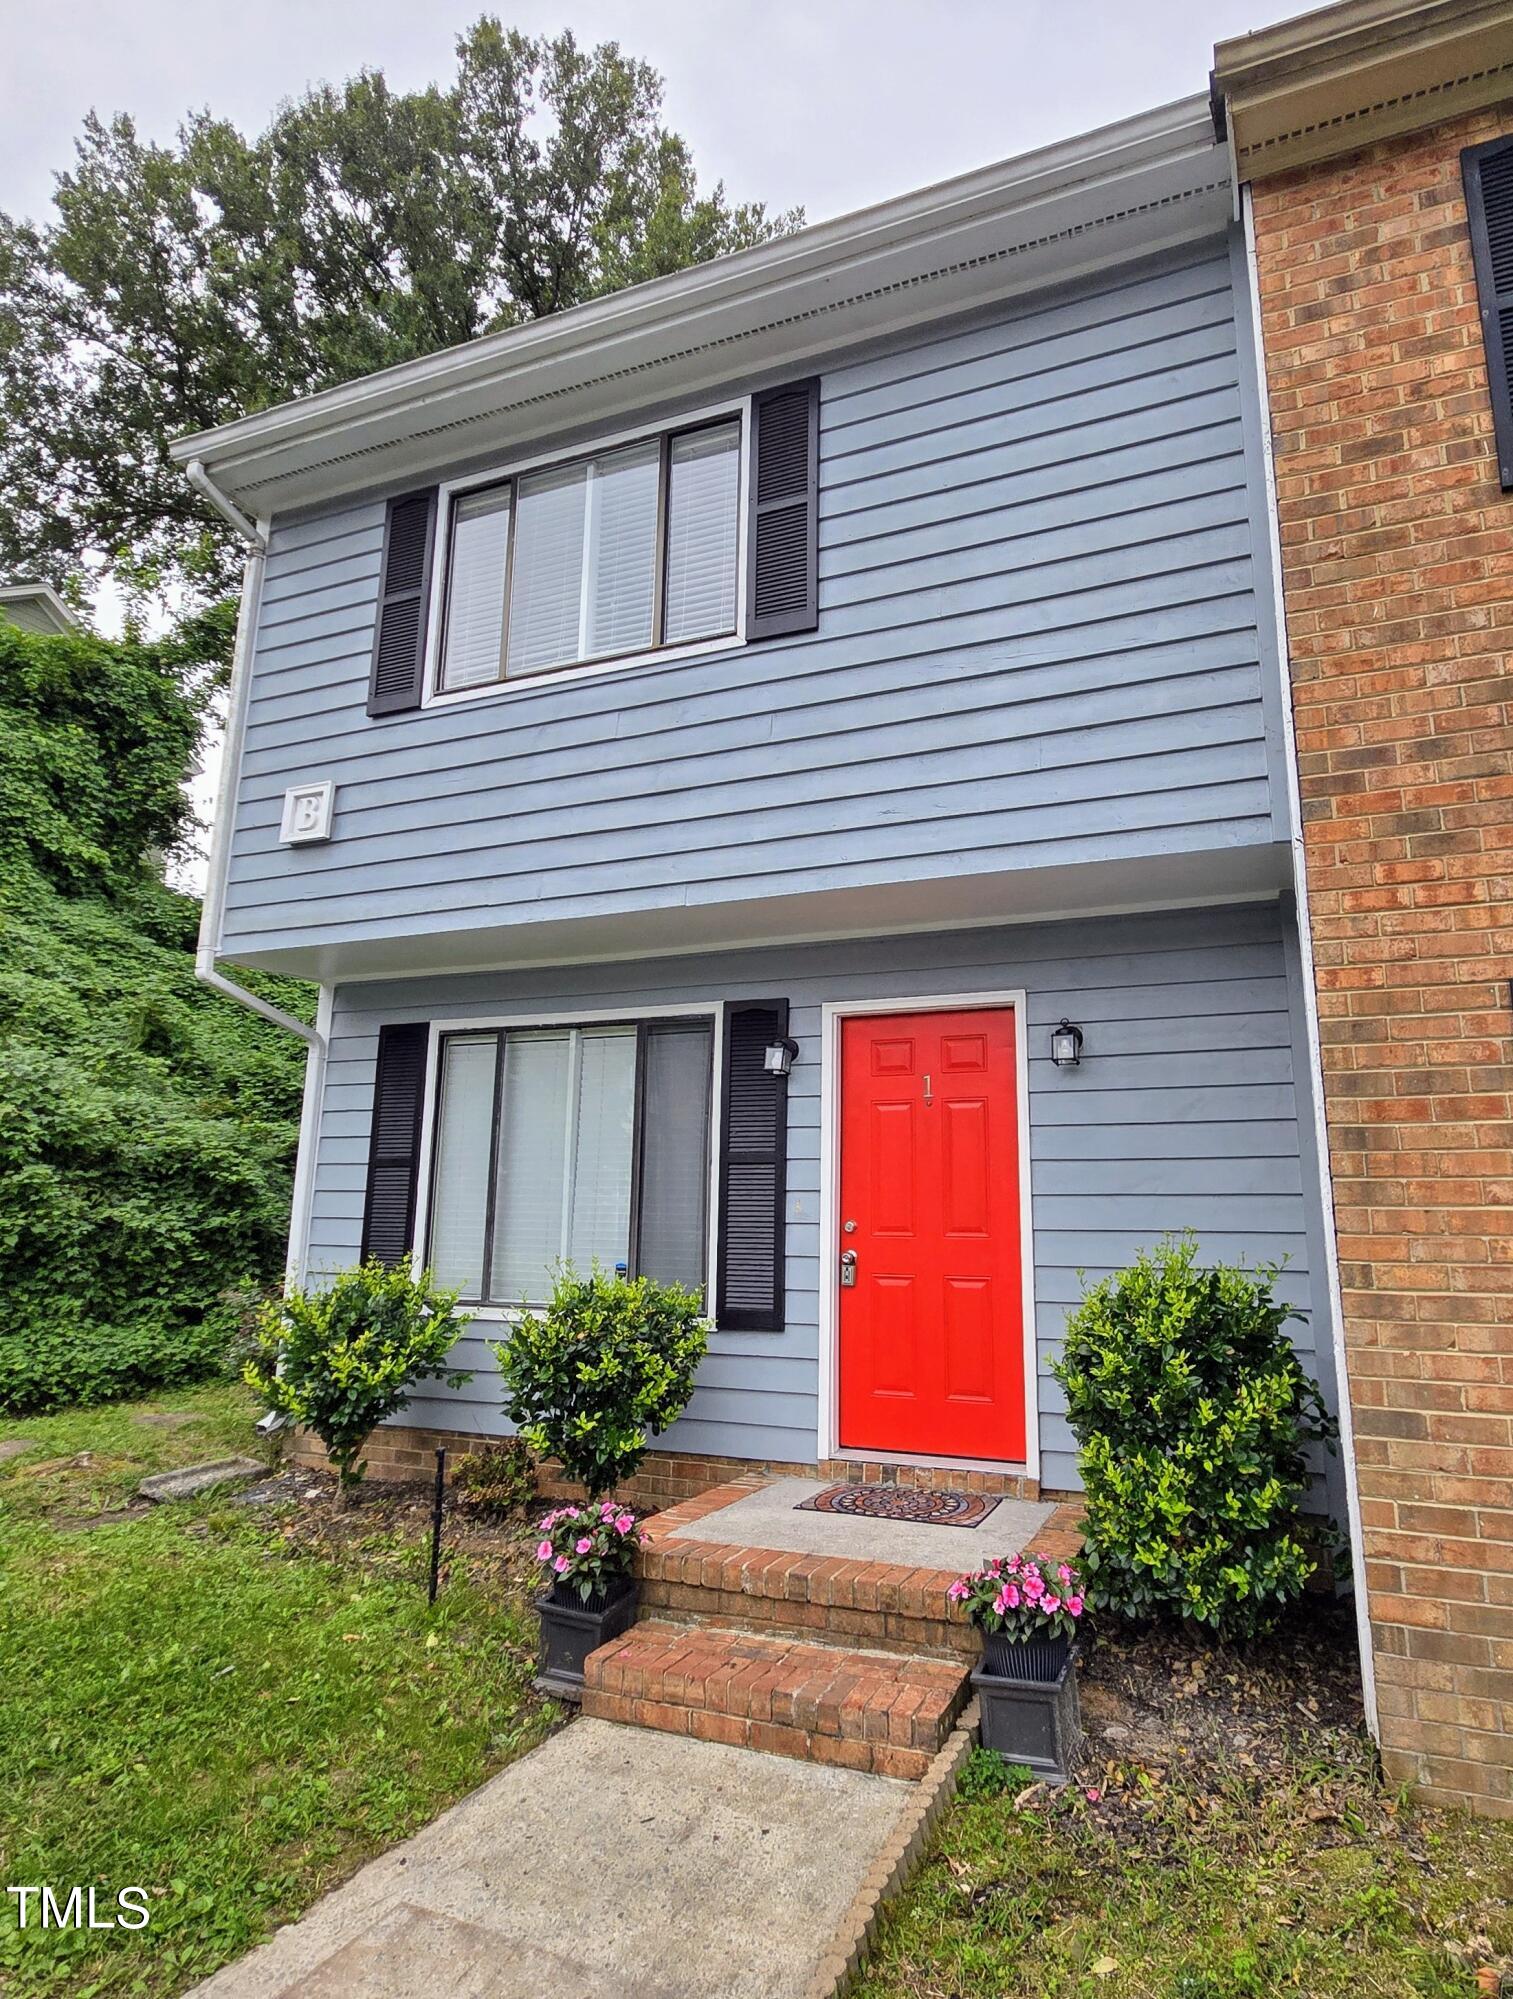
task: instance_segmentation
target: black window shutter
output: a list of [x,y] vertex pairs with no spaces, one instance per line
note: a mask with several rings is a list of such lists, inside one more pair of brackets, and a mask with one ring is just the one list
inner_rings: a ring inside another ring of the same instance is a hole
[[788,1006],[786,999],[725,1005],[723,1041],[718,1270],[716,1324],[727,1331],[781,1331],[785,1316],[784,1273],[788,1079],[765,1072],[764,1053],[768,1043],[787,1036]]
[[818,621],[817,559],[819,382],[814,379],[758,393],[753,399],[747,582],[747,637],[754,639],[816,629]]
[[426,628],[437,502],[435,489],[388,501],[380,576],[380,593],[367,707],[370,718],[418,708],[422,698]]
[[1513,134],[1462,152],[1461,160],[1502,487],[1513,490]]
[[361,1245],[362,1261],[374,1258],[389,1266],[404,1262],[412,1251],[420,1159],[420,1143],[428,1038],[427,1024],[383,1025],[379,1031],[372,1124]]

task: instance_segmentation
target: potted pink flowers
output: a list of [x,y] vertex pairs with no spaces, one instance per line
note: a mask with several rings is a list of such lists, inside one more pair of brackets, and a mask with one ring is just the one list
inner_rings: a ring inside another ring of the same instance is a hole
[[554,1508],[539,1522],[536,1555],[548,1587],[535,1603],[542,1626],[541,1672],[537,1684],[542,1690],[571,1699],[581,1696],[586,1658],[599,1646],[622,1634],[633,1621],[637,1591],[630,1565],[641,1538],[636,1514],[611,1500]]
[[966,1607],[983,1638],[983,1661],[970,1677],[980,1703],[982,1744],[1052,1783],[1068,1780],[1081,1738],[1075,1669],[1076,1643],[1086,1604],[1075,1565],[1030,1553],[997,1558],[950,1585],[949,1596]]

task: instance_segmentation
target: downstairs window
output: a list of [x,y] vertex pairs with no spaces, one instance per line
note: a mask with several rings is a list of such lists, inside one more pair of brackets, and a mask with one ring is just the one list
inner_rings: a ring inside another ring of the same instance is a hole
[[510,1307],[544,1302],[558,1267],[619,1269],[704,1293],[707,1265],[713,1022],[698,1019],[454,1033],[442,1037],[427,1260],[439,1284],[460,1287],[465,1301]]

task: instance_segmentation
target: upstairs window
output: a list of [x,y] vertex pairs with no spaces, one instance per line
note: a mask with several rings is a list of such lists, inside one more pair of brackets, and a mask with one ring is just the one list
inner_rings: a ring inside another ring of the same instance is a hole
[[741,423],[733,417],[519,476],[460,497],[452,507],[439,690],[453,693],[654,649],[727,638],[736,632],[740,502]]
[[616,1024],[453,1032],[442,1043],[427,1260],[440,1284],[459,1287],[467,1301],[515,1307],[547,1299],[556,1269],[568,1264],[585,1276],[594,1264],[704,1291],[707,1265],[713,1022],[702,1018]]

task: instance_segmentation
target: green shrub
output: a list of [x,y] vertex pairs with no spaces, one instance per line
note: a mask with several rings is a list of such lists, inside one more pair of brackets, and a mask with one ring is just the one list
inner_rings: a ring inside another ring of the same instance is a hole
[[685,1408],[693,1390],[695,1372],[708,1344],[700,1297],[684,1288],[641,1278],[607,1277],[597,1270],[588,1277],[562,1272],[543,1316],[525,1312],[505,1341],[493,1343],[506,1391],[505,1412],[538,1456],[557,1458],[566,1473],[595,1500],[635,1473],[653,1437],[665,1430]]
[[515,1437],[489,1443],[459,1458],[452,1473],[452,1486],[455,1502],[464,1511],[487,1517],[503,1517],[525,1510],[536,1497],[536,1466],[524,1439]]
[[1140,1254],[1131,1268],[1092,1287],[1068,1322],[1064,1350],[1052,1369],[1066,1393],[1069,1423],[1078,1442],[1086,1511],[1083,1573],[1093,1605],[1136,1617],[1171,1615],[1196,1622],[1226,1636],[1247,1637],[1266,1629],[1303,1589],[1317,1565],[1300,1532],[1300,1504],[1308,1485],[1304,1445],[1336,1434],[1317,1386],[1303,1371],[1284,1328],[1295,1313],[1272,1295],[1277,1269],[1198,1268],[1196,1241],[1187,1236]]
[[325,1288],[291,1292],[265,1305],[259,1314],[256,1348],[243,1377],[266,1397],[270,1407],[315,1431],[337,1469],[342,1496],[363,1477],[360,1453],[373,1428],[407,1405],[409,1388],[420,1380],[437,1379],[455,1388],[472,1377],[445,1364],[465,1321],[454,1316],[458,1293],[434,1288],[428,1271],[416,1279],[405,1266],[389,1268],[376,1261],[337,1274]]
[[30,1327],[25,1333],[0,1336],[0,1411],[23,1416],[135,1397],[206,1378],[221,1370],[233,1330],[232,1315],[217,1307],[194,1325],[141,1319],[119,1326],[59,1318],[52,1324]]

